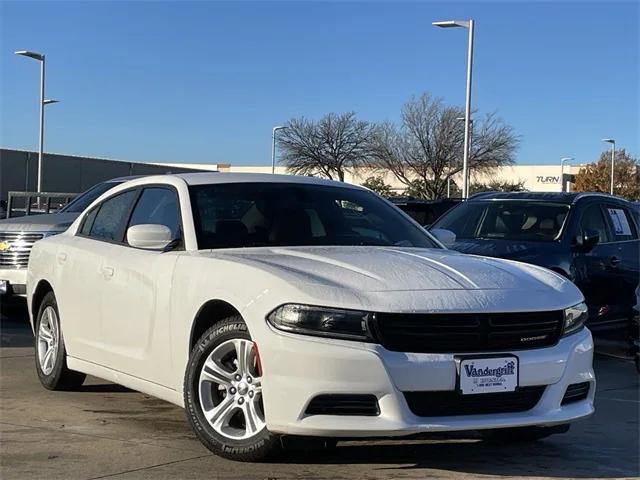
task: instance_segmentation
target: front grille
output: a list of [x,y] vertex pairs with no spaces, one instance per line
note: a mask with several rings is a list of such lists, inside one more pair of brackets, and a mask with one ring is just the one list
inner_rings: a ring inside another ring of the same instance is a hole
[[375,315],[374,327],[380,343],[388,350],[402,352],[425,353],[486,352],[504,350],[519,350],[551,346],[558,342],[562,332],[563,318],[563,311],[472,314],[445,313],[429,314],[411,314],[379,313]]
[[29,255],[34,243],[43,238],[43,233],[13,232],[0,232],[0,268],[9,269],[22,269],[27,268]]
[[305,413],[308,415],[345,415],[368,416],[377,416],[380,412],[376,396],[368,394],[325,394],[314,397],[309,404]]
[[590,387],[590,382],[581,382],[583,383],[572,384],[568,386],[564,396],[561,403],[563,405],[587,399]]
[[504,413],[523,412],[532,409],[539,401],[546,387],[542,386],[519,387],[515,392],[504,392],[480,394],[463,395],[456,391],[435,391],[403,392],[410,410],[414,415],[422,417],[431,417]]

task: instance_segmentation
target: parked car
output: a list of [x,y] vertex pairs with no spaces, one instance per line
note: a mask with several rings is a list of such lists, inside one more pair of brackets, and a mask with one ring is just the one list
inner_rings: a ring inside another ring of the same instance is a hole
[[460,203],[462,199],[452,198],[436,200],[426,200],[409,197],[392,197],[389,200],[421,225],[427,227],[431,225],[441,217],[445,213],[453,207]]
[[410,218],[367,189],[329,180],[281,175],[199,173],[148,177],[127,182],[102,195],[63,233],[35,243],[30,257],[27,286],[31,319],[36,338],[36,369],[41,382],[48,390],[80,386],[88,373],[183,406],[196,436],[215,454],[238,460],[264,460],[279,452],[290,436],[322,437],[324,445],[338,438],[400,437],[422,432],[478,429],[495,438],[532,440],[567,430],[570,422],[592,414],[595,385],[591,332],[583,327],[586,311],[581,292],[565,277],[533,265],[471,256],[447,250]]
[[446,214],[432,226],[431,231],[448,244],[449,248],[466,253],[516,260],[546,267],[572,280],[581,290],[589,307],[589,318],[587,325],[592,329],[598,330],[627,327],[634,315],[637,288],[640,281],[640,261],[639,218],[631,203],[623,199],[605,194],[589,193],[524,193],[493,193],[476,195]]
[[128,179],[137,177],[122,177],[97,184],[73,200],[57,213],[25,216],[0,220],[0,295],[17,295],[24,296],[26,292],[26,286],[27,266],[30,252],[35,242],[43,238],[63,232],[80,214],[85,208],[104,192]]

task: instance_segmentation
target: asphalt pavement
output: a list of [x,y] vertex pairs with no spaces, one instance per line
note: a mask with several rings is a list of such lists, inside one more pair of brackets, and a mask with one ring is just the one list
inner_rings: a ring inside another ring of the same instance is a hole
[[574,424],[567,434],[553,436],[537,443],[497,445],[483,442],[475,434],[448,436],[439,435],[428,439],[399,441],[341,442],[334,451],[296,451],[274,463],[262,464],[238,463],[215,457],[199,443],[188,427],[183,410],[161,400],[91,377],[78,392],[50,392],[41,387],[35,372],[31,334],[23,305],[8,306],[4,303],[0,315],[0,478],[5,479],[189,479],[269,479],[310,478],[314,479],[449,478],[499,477],[504,478],[611,478],[640,477],[640,382],[632,361],[597,354],[595,365],[598,383],[595,416]]

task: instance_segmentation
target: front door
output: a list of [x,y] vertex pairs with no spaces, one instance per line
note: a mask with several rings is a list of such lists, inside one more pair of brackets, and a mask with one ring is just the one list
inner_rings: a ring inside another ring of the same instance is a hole
[[[165,386],[171,386],[170,369],[170,305],[173,270],[181,248],[166,252],[140,249],[129,246],[125,235],[122,243],[109,245],[103,259],[102,269],[105,273],[104,280],[104,294],[101,299],[101,335],[104,340],[106,365],[111,368]],[[142,224],[161,224],[169,227],[176,239],[180,237],[180,227],[177,192],[168,187],[148,187],[143,190],[133,210],[127,227]]]
[[588,230],[598,231],[599,237],[598,243],[588,252],[576,252],[574,260],[575,272],[575,282],[582,292],[589,308],[590,325],[611,320],[612,289],[616,286],[615,269],[611,262],[617,251],[617,247],[611,243],[610,231],[600,203],[594,203],[587,206],[582,213],[579,224],[578,234],[583,234]]

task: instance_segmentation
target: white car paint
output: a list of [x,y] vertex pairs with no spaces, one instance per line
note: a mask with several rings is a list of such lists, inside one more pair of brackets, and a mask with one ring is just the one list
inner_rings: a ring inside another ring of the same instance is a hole
[[[42,280],[50,284],[57,298],[69,368],[91,374],[183,406],[183,381],[189,355],[192,324],[202,306],[210,300],[223,300],[238,309],[259,349],[263,370],[263,394],[267,427],[272,432],[330,436],[354,436],[403,435],[424,431],[474,429],[563,423],[592,414],[595,381],[592,365],[593,343],[588,329],[563,338],[553,347],[512,352],[520,359],[520,386],[549,385],[537,406],[529,412],[430,418],[414,416],[409,410],[401,391],[455,390],[456,372],[454,355],[391,352],[377,344],[314,337],[278,331],[265,320],[267,314],[285,302],[380,312],[511,312],[561,310],[584,301],[582,295],[570,281],[543,268],[517,262],[459,254],[450,250],[391,247],[298,247],[198,250],[188,186],[213,183],[284,182],[336,185],[326,180],[276,175],[206,173],[146,177],[124,183],[106,193],[93,204],[133,186],[153,184],[171,185],[178,191],[185,247],[184,251],[148,251],[76,236],[84,214],[64,233],[36,243],[30,256],[27,286],[32,322],[35,315],[32,303],[35,290]],[[381,414],[375,417],[305,416],[304,409],[314,395],[326,393],[373,393],[379,398]],[[561,407],[560,403],[568,384],[592,382],[588,399]],[[340,188],[360,188],[341,184]]]

